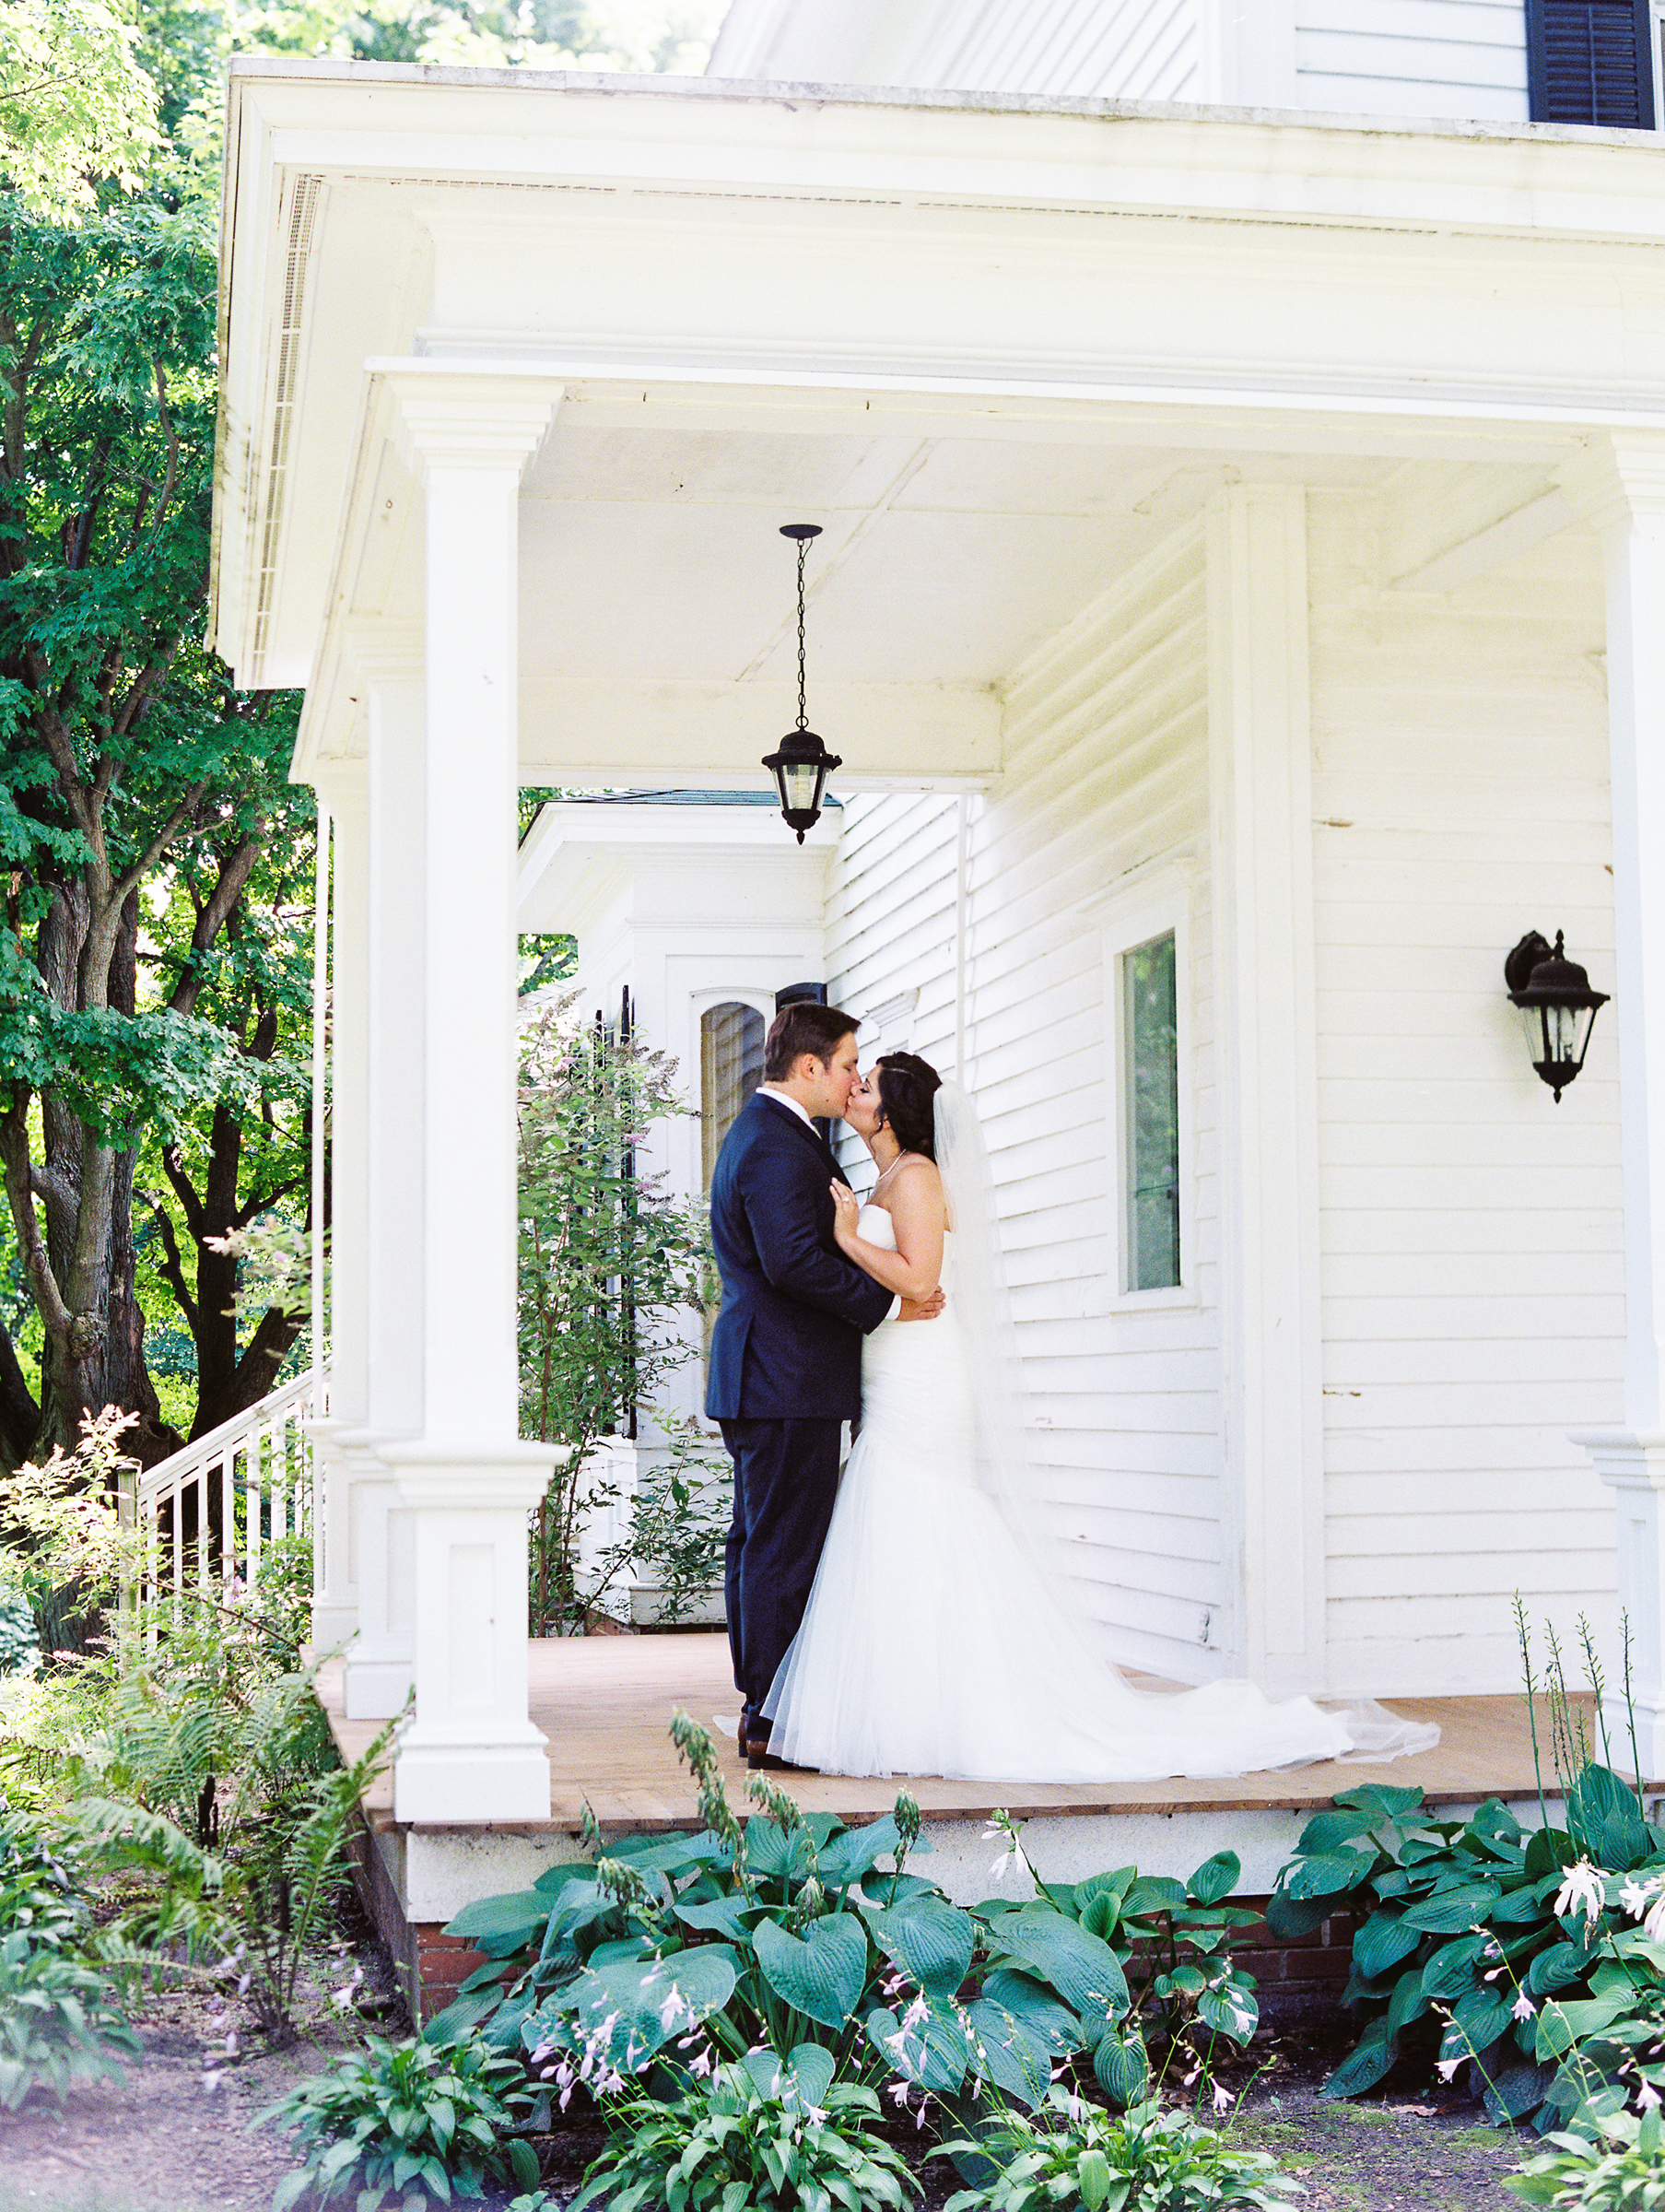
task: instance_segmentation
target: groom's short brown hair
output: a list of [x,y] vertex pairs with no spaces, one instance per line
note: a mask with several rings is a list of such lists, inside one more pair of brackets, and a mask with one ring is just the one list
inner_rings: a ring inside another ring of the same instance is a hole
[[838,1008],[811,1001],[791,1003],[777,1014],[768,1032],[765,1048],[765,1079],[774,1082],[788,1078],[797,1059],[807,1053],[824,1063],[829,1061],[843,1038],[857,1031],[859,1019]]

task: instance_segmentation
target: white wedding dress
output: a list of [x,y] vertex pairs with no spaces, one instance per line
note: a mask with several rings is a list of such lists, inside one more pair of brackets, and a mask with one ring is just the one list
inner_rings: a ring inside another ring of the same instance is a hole
[[[1439,1731],[1401,1722],[1377,1705],[1329,1712],[1306,1697],[1273,1703],[1249,1682],[1231,1679],[1173,1694],[1138,1690],[1098,1653],[1091,1630],[1049,1575],[1044,1558],[978,1476],[977,1402],[966,1333],[956,1315],[952,1234],[944,1239],[945,1312],[935,1322],[885,1322],[864,1339],[862,1418],[803,1622],[765,1701],[772,1750],[795,1764],[850,1776],[904,1774],[1059,1783],[1228,1776],[1347,1756],[1383,1759],[1431,1747]],[[896,1249],[889,1213],[866,1205],[858,1222],[863,1239]]]

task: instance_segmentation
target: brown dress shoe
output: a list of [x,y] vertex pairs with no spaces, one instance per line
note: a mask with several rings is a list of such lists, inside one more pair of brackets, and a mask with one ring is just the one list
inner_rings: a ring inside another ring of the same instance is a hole
[[747,1760],[748,1767],[754,1770],[816,1774],[822,1771],[813,1767],[799,1765],[775,1754],[769,1749],[768,1737],[761,1740],[754,1739],[748,1747]]

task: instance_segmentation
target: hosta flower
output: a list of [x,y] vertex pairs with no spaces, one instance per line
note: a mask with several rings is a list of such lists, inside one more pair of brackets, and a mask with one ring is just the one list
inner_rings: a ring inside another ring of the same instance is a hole
[[1650,1907],[1643,1922],[1644,1933],[1654,1941],[1665,1940],[1665,1893]]
[[693,2017],[693,2007],[686,2002],[674,1982],[659,2015],[662,2030],[668,2035],[674,2029],[677,2019],[685,2009]]
[[929,2019],[929,2004],[922,1991],[916,1994],[902,2018],[902,2030],[905,2034]]
[[1568,1869],[1554,1901],[1554,1910],[1556,1916],[1577,1916],[1581,1912],[1590,1924],[1598,1920],[1605,1907],[1605,1875],[1585,1856]]
[[894,2103],[900,2107],[907,2107],[911,2084],[906,2078],[898,2078],[891,2087],[887,2092]]
[[690,2065],[690,2073],[697,2077],[704,2077],[712,2071],[712,2059],[709,2048],[703,2048],[696,2056]]
[[1645,1881],[1639,1881],[1633,1876],[1628,1875],[1620,1890],[1620,1903],[1627,1914],[1634,1919],[1641,1920],[1647,1911],[1649,1900],[1659,1893],[1660,1887],[1659,1878],[1650,1877]]
[[1231,2092],[1223,2085],[1217,2082],[1213,2085],[1214,2108],[1217,2113],[1227,2113],[1231,2109],[1233,2101]]
[[1512,2017],[1519,2022],[1534,2018],[1537,2008],[1523,1990],[1518,1996],[1512,2010]]
[[1449,2058],[1442,2058],[1436,2061],[1436,2070],[1444,2081],[1450,2082],[1464,2062],[1461,2055]]

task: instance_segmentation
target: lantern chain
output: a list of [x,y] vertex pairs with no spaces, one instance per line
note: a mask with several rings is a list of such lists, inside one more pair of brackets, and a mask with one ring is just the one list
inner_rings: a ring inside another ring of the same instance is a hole
[[804,584],[807,539],[800,538],[798,542],[797,579],[798,599],[798,703],[797,728],[802,731],[807,730]]

